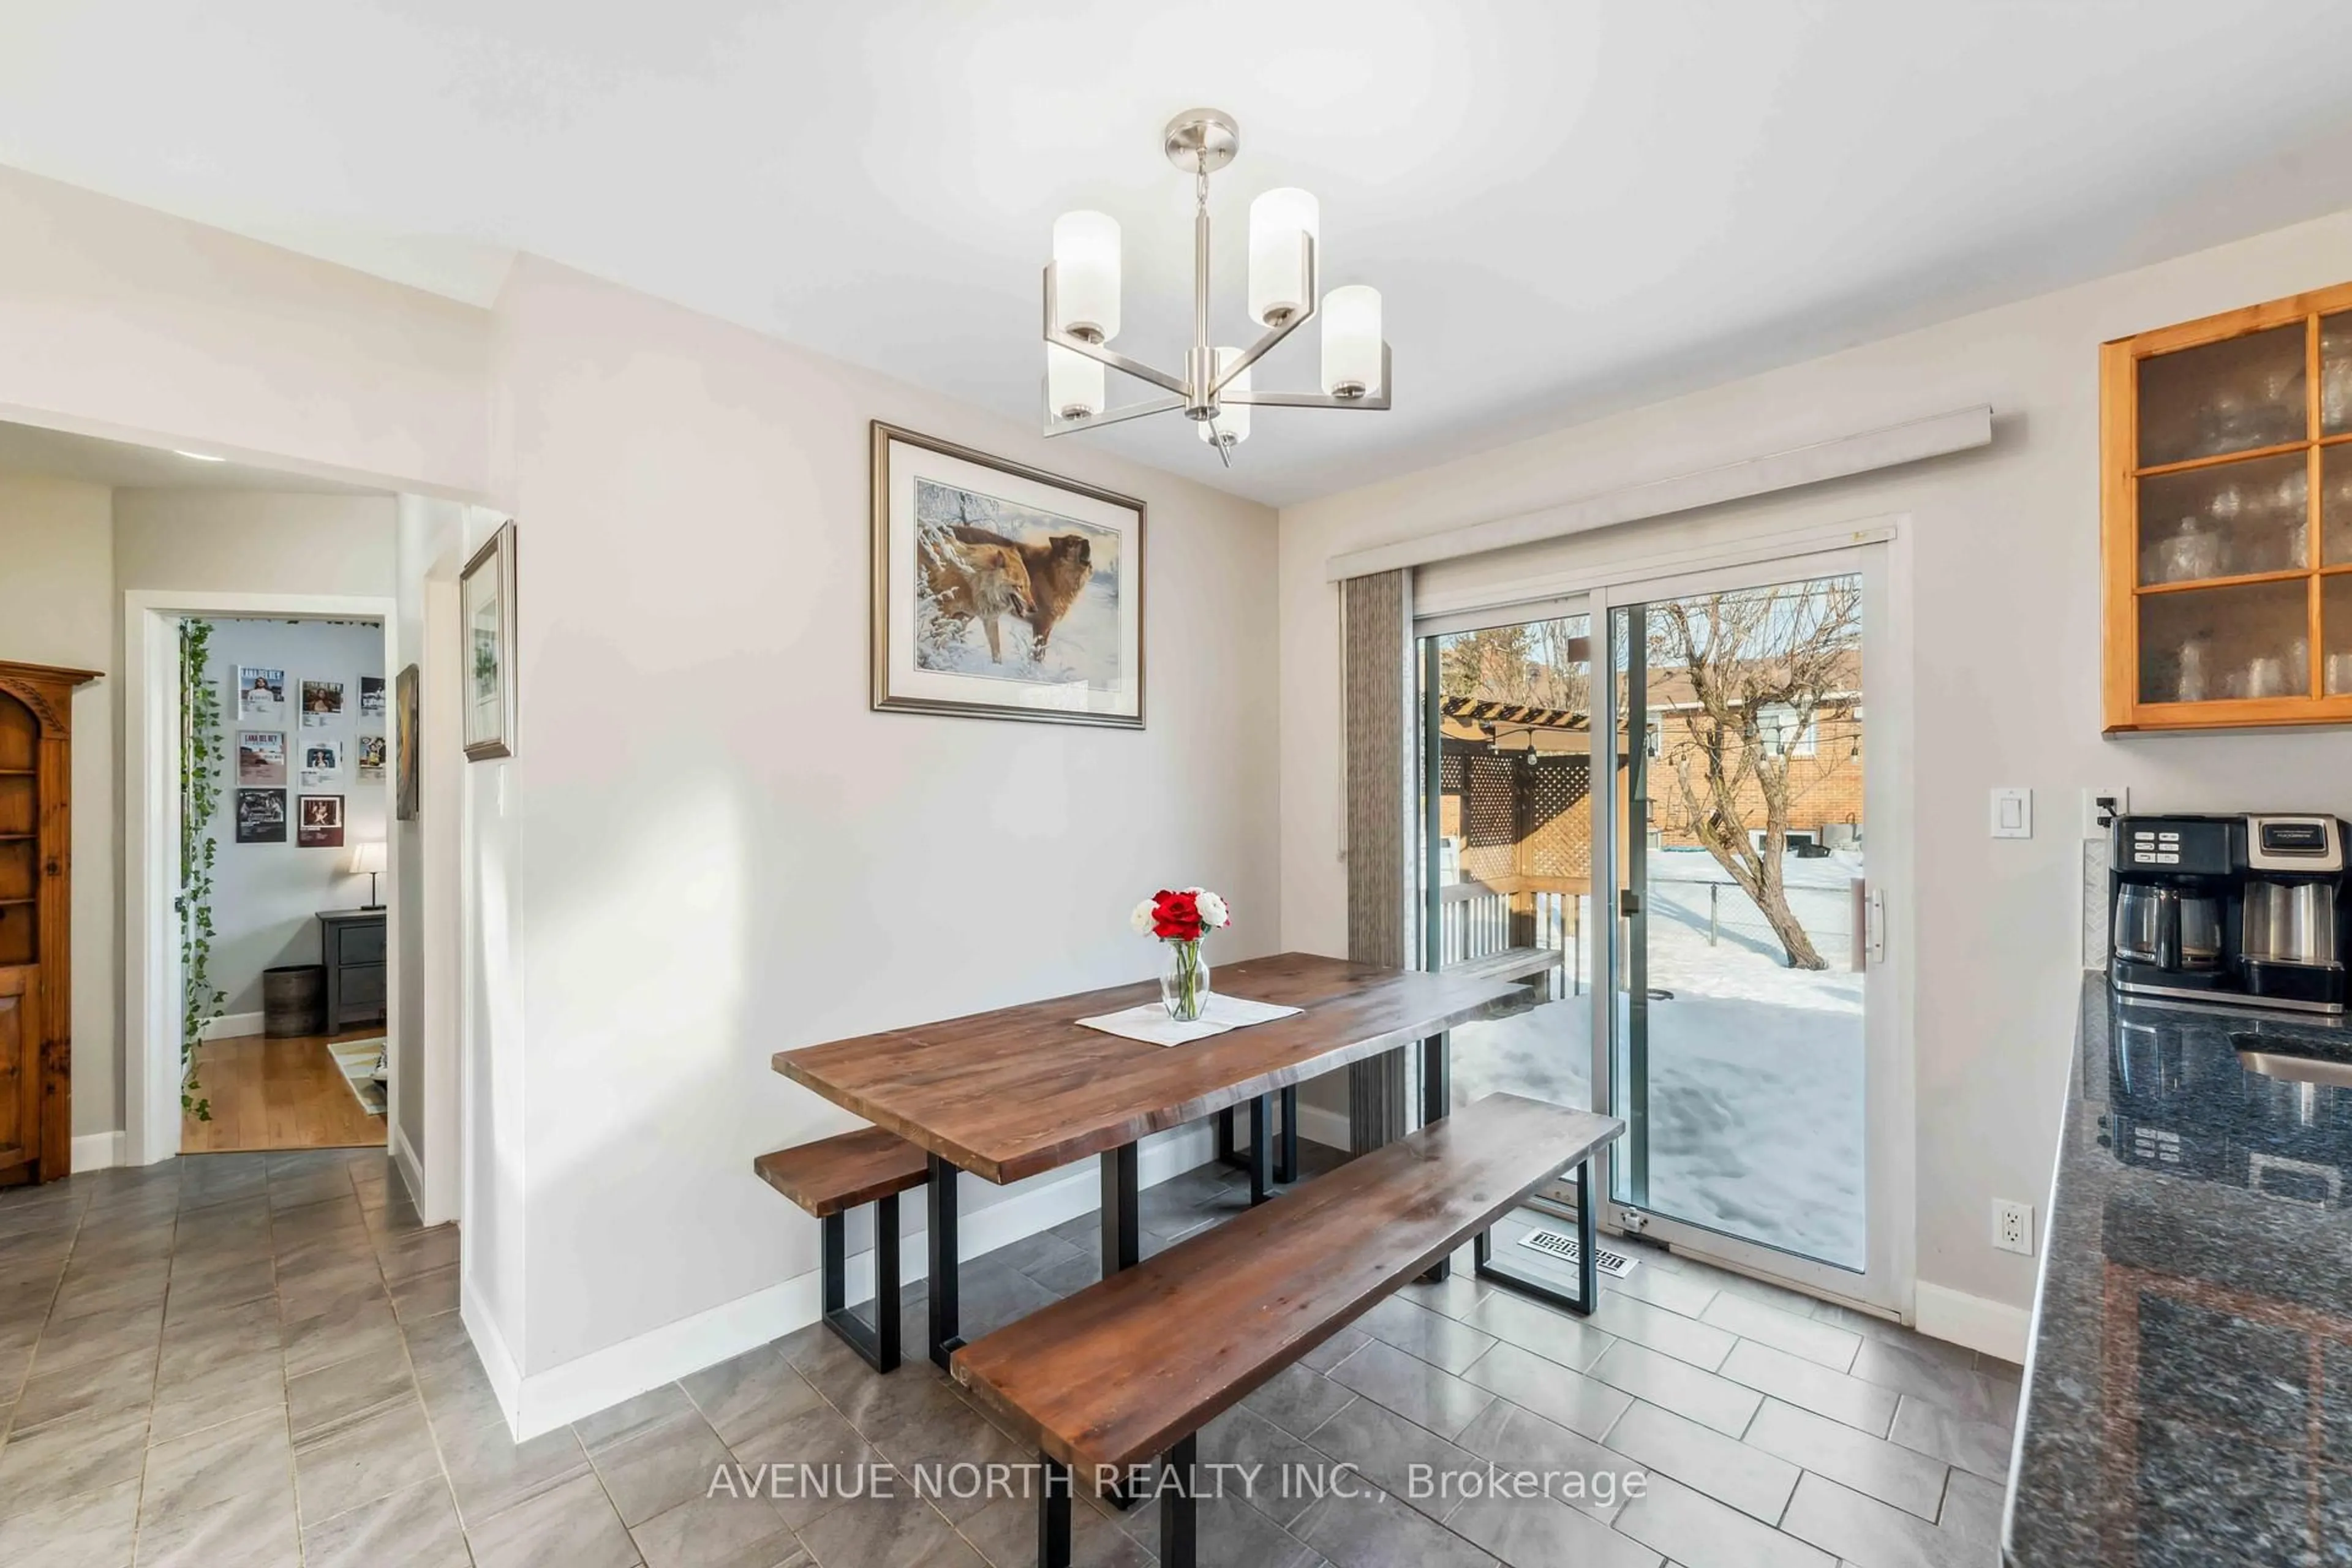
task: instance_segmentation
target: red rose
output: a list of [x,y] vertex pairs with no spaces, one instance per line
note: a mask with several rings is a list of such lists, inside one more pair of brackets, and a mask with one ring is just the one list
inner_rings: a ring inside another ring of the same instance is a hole
[[1196,898],[1192,893],[1162,889],[1153,899],[1154,936],[1165,940],[1197,941],[1202,938],[1203,929]]

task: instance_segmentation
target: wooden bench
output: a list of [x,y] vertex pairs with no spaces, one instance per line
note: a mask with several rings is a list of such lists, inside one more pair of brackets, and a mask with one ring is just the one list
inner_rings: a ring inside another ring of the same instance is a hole
[[[929,1160],[922,1149],[880,1128],[870,1127],[757,1156],[752,1168],[761,1179],[821,1222],[824,1316],[825,1322],[879,1373],[894,1371],[900,1360],[898,1194],[927,1184]],[[875,1255],[877,1285],[871,1331],[846,1307],[846,1211],[868,1202],[877,1205]]]
[[[1161,1481],[1161,1568],[1194,1568],[1197,1430],[1471,1237],[1484,1238],[1496,1221],[1571,1163],[1584,1168],[1580,1230],[1584,1259],[1594,1258],[1590,1156],[1624,1130],[1614,1119],[1499,1092],[1354,1161],[1276,1203],[1256,1207],[955,1352],[950,1371],[986,1407],[1033,1438],[1045,1465],[1039,1512],[1039,1568],[1069,1568],[1071,1469],[1105,1490],[1158,1455],[1175,1475]],[[1583,1275],[1589,1310],[1594,1276]]]

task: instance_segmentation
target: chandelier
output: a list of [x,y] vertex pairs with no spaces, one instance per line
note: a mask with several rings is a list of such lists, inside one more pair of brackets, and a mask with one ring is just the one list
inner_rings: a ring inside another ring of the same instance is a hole
[[[1116,219],[1095,210],[1066,213],[1054,223],[1052,258],[1044,273],[1044,335],[1046,346],[1045,433],[1046,437],[1181,410],[1230,468],[1233,447],[1249,437],[1252,408],[1263,406],[1384,410],[1390,406],[1389,349],[1381,336],[1381,301],[1377,289],[1353,284],[1319,295],[1318,206],[1313,195],[1296,188],[1271,189],[1251,202],[1249,225],[1247,308],[1263,334],[1246,348],[1213,344],[1210,322],[1211,224],[1208,209],[1209,176],[1232,163],[1240,146],[1236,121],[1223,111],[1198,108],[1175,116],[1163,133],[1168,160],[1195,179],[1192,339],[1180,374],[1167,373],[1110,348],[1120,326],[1120,230]],[[1252,384],[1252,365],[1300,326],[1321,318],[1320,393],[1257,390]],[[1117,408],[1106,407],[1106,366],[1150,384],[1167,395]]]

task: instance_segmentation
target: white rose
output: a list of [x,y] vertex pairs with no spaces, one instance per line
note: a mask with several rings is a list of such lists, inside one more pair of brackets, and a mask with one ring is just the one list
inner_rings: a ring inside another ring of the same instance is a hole
[[1230,917],[1228,907],[1220,895],[1204,890],[1198,890],[1196,894],[1197,905],[1203,925],[1212,928],[1223,928],[1229,924]]
[[1154,900],[1148,899],[1138,903],[1129,916],[1130,926],[1139,934],[1150,935],[1156,923]]

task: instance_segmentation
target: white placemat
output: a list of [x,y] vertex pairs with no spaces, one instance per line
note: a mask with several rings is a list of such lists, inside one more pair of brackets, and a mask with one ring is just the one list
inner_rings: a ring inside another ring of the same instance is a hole
[[1265,1004],[1212,992],[1200,1020],[1182,1024],[1172,1019],[1162,1004],[1154,1002],[1116,1013],[1076,1020],[1082,1026],[1167,1047],[1190,1043],[1235,1029],[1296,1015],[1301,1008]]

